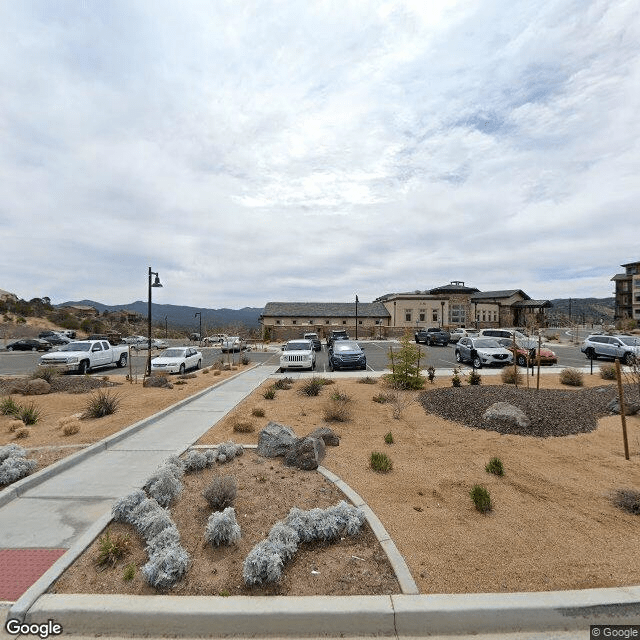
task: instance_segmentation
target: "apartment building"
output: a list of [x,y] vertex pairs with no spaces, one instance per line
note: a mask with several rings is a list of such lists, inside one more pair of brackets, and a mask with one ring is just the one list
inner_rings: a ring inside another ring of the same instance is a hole
[[621,265],[625,269],[625,273],[621,274],[617,274],[611,279],[615,284],[615,311],[614,320],[618,320],[633,319],[640,322],[640,261]]

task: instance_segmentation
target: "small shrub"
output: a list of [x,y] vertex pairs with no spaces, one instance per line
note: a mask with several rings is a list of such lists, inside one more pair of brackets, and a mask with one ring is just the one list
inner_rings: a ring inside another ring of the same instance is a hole
[[237,483],[234,477],[230,476],[224,476],[220,477],[216,477],[203,492],[203,496],[213,511],[223,511],[227,508],[233,506],[237,493]]
[[116,535],[112,537],[109,529],[107,529],[104,535],[99,538],[98,545],[99,552],[95,563],[100,566],[107,566],[115,567],[119,560],[125,556],[129,549],[130,545],[130,540],[128,535]]
[[213,546],[218,546],[222,544],[229,545],[237,543],[241,537],[241,530],[236,519],[234,507],[228,507],[221,511],[217,511],[211,514],[208,520],[205,531],[205,540]]
[[616,380],[617,378],[616,370],[615,365],[611,364],[602,364],[599,369],[600,377],[605,380]]
[[20,411],[20,406],[15,402],[11,396],[7,396],[0,401],[0,414],[14,416],[18,416]]
[[187,383],[187,381],[182,379],[177,379],[174,384],[177,385],[186,385]]
[[433,384],[435,379],[436,370],[434,366],[430,365],[427,369],[427,377],[430,383]]
[[123,576],[123,580],[126,581],[131,581],[135,576],[136,571],[136,567],[134,563],[129,563],[124,569]]
[[27,427],[23,427],[15,431],[15,438],[18,439],[24,439],[29,437],[31,433],[31,429]]
[[391,471],[393,466],[391,460],[386,454],[378,452],[372,452],[370,458],[370,466],[374,471],[384,473]]
[[614,494],[612,499],[615,505],[625,511],[634,515],[640,515],[640,491],[628,489],[619,489]]
[[32,403],[26,406],[21,406],[19,412],[18,416],[22,421],[26,425],[33,425],[37,423],[41,417],[41,412],[34,403]]
[[221,370],[219,369],[214,369],[213,371],[213,375],[216,376],[222,375],[221,374]]
[[321,378],[312,377],[307,382],[303,383],[300,389],[300,393],[309,396],[318,396],[324,384]]
[[331,394],[330,399],[333,400],[340,402],[349,402],[351,399],[351,397],[340,389],[336,388],[336,390]]
[[370,376],[364,376],[366,377],[359,378],[358,383],[363,384],[368,384],[370,385],[377,384],[377,380],[374,378]]
[[467,379],[468,380],[468,384],[473,386],[477,386],[481,384],[481,375],[475,371],[471,371]]
[[385,393],[380,393],[372,397],[373,401],[380,404],[384,404],[390,402],[391,400],[389,394]]
[[255,407],[252,411],[252,415],[255,417],[264,417],[265,415],[265,410],[259,407]]
[[583,386],[584,383],[582,374],[578,369],[568,368],[561,371],[560,376],[560,382],[565,385],[570,386]]
[[322,377],[318,377],[317,380],[324,386],[329,386],[335,384],[335,382],[333,379]]
[[43,367],[35,370],[31,375],[31,379],[42,379],[51,384],[54,379],[60,376],[60,371],[54,367]]
[[248,355],[244,354],[242,354],[240,358],[240,363],[243,365],[248,365],[251,361],[251,360]]
[[80,430],[81,427],[79,421],[75,420],[77,421],[67,423],[63,427],[63,433],[65,436],[69,436],[77,434]]
[[491,473],[495,475],[502,476],[504,475],[504,470],[503,465],[500,459],[494,456],[485,467],[486,472]]
[[203,369],[201,373],[204,374],[209,374],[210,372],[210,368],[206,368],[204,369]]
[[392,434],[393,433],[389,432],[384,436],[384,442],[387,444],[392,444],[394,443],[394,439]]
[[453,370],[453,375],[451,380],[452,382],[452,386],[455,387],[460,387],[461,385],[461,380],[459,374],[459,369],[455,368]]
[[19,419],[18,418],[11,420],[8,424],[8,431],[12,433],[14,433],[18,430],[24,427],[24,423]]
[[115,413],[118,409],[120,402],[120,400],[118,396],[107,391],[99,391],[90,397],[85,407],[83,418],[100,418]]
[[255,431],[255,427],[252,423],[240,421],[241,422],[236,422],[233,426],[233,431],[239,433],[251,433]]
[[513,367],[512,366],[508,366],[502,369],[501,375],[501,379],[504,384],[522,384],[522,374]]
[[275,389],[280,390],[286,390],[290,389],[293,385],[294,381],[291,377],[285,377],[277,380],[273,385]]
[[265,390],[262,395],[267,400],[271,400],[275,399],[276,395],[276,390],[273,385],[272,385]]
[[152,375],[144,378],[143,385],[144,388],[163,388],[172,389],[173,386],[169,379],[169,375],[165,373],[153,373]]
[[190,374],[182,374],[177,377],[181,380],[192,379],[193,379],[197,378],[197,374],[193,373],[188,373]]
[[470,495],[474,503],[476,509],[482,513],[485,513],[491,510],[492,508],[489,492],[483,487],[479,485],[474,485],[470,492]]
[[352,418],[351,410],[348,404],[348,401],[336,399],[332,397],[325,405],[323,409],[323,417],[326,422],[349,422]]

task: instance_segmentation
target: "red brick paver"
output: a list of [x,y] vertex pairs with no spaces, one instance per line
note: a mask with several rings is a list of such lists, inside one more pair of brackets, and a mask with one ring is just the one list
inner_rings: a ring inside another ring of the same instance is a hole
[[0,549],[0,600],[15,601],[31,586],[65,553],[67,549]]

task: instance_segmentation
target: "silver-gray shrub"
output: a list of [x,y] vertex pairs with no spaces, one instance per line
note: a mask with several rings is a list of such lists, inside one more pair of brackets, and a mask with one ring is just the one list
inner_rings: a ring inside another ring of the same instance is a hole
[[146,540],[146,551],[149,557],[161,552],[163,549],[174,546],[179,545],[180,541],[179,533],[174,523],[173,525],[162,530],[156,535]]
[[37,461],[25,458],[21,456],[8,456],[0,464],[0,485],[8,485],[32,473],[37,466]]
[[13,457],[26,457],[27,451],[22,447],[13,443],[0,447],[0,463],[8,458]]
[[175,526],[168,512],[163,509],[159,509],[150,512],[138,519],[135,525],[138,532],[143,536],[145,540],[149,540],[155,537],[166,529]]
[[229,545],[237,543],[241,537],[241,530],[236,519],[234,507],[227,507],[223,512],[215,512],[209,517],[205,531],[205,540],[214,546],[218,546],[222,544]]
[[174,586],[177,581],[181,579],[188,569],[190,564],[190,558],[186,550],[179,545],[173,545],[159,549],[150,556],[149,560],[142,568],[142,572],[145,578],[150,585],[158,589],[163,590],[169,589]]
[[232,460],[236,457],[243,455],[244,451],[242,445],[234,443],[233,441],[227,441],[229,442],[222,443],[217,446],[217,461],[221,463],[227,462]]
[[184,464],[185,472],[191,472],[200,471],[212,465],[212,463],[206,453],[195,450],[190,450],[184,459]]
[[[179,469],[172,465],[165,464],[154,473],[146,482],[144,488],[149,496],[157,501],[162,507],[168,507],[173,500],[180,494],[182,490],[181,475]],[[184,471],[184,467],[182,467],[182,474]]]
[[228,507],[233,506],[237,493],[237,483],[234,477],[230,476],[215,477],[202,494],[207,501],[211,509],[215,511],[222,511]]
[[293,507],[287,517],[273,526],[267,539],[257,544],[246,557],[243,567],[243,578],[248,585],[252,585],[279,580],[285,562],[291,559],[297,550],[299,542],[309,542],[317,540],[332,541],[343,535],[354,535],[358,533],[365,519],[364,512],[342,501],[336,505],[325,509],[316,508],[306,511]]
[[117,500],[112,507],[112,513],[113,519],[117,522],[125,522],[131,524],[131,512],[140,505],[140,504],[148,499],[144,491],[138,488],[131,493]]

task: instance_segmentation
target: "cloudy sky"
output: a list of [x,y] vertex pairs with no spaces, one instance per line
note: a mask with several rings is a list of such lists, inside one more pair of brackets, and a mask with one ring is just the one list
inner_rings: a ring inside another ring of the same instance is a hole
[[154,290],[154,302],[211,308],[257,306],[276,301],[368,301],[384,293],[431,288],[459,279],[482,290],[521,288],[534,298],[610,296],[620,264],[640,260],[640,6],[637,0],[388,0],[228,0],[24,0],[0,4],[0,287],[26,298],[48,295],[54,303],[87,298],[113,305],[146,299],[148,266],[159,273],[164,288]]

